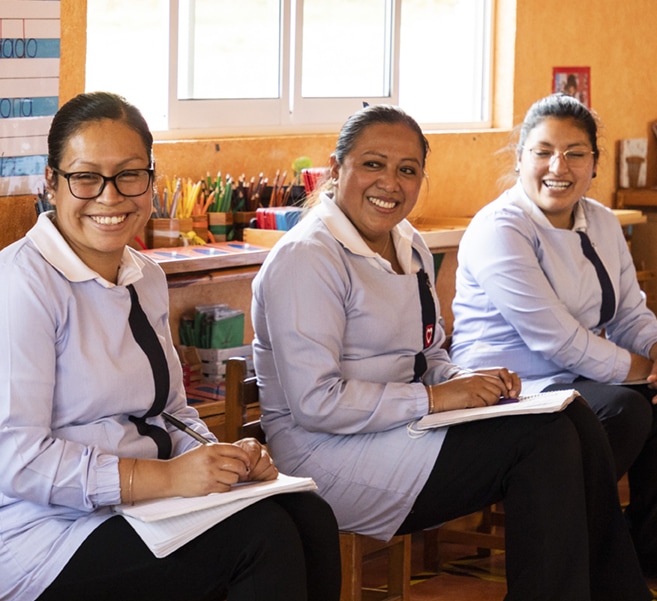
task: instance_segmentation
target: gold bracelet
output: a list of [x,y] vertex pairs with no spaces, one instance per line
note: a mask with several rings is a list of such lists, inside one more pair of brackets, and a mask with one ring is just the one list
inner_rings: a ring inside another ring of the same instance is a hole
[[133,483],[135,470],[137,459],[134,459],[130,470],[128,486],[128,502],[130,505],[134,505],[133,494]]
[[429,414],[433,414],[435,409],[434,405],[434,401],[432,388],[431,384],[427,386],[429,398]]

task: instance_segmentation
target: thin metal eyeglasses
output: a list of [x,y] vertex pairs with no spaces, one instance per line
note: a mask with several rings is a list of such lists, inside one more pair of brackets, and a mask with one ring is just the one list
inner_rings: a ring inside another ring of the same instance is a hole
[[113,176],[109,177],[93,172],[65,172],[52,166],[53,171],[66,179],[71,194],[75,197],[82,200],[91,200],[100,196],[108,182],[112,182],[120,195],[127,197],[136,197],[146,193],[152,181],[154,168],[142,169],[129,169],[123,170]]
[[529,148],[527,149],[534,164],[538,166],[544,166],[551,165],[553,160],[561,156],[568,166],[573,167],[580,167],[586,165],[592,155],[596,155],[594,151],[589,151],[576,149],[572,149],[564,151],[556,150],[552,150],[544,148]]

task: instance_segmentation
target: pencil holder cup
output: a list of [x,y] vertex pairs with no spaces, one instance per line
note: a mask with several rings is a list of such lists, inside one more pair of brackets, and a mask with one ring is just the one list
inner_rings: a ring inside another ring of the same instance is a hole
[[187,233],[191,231],[193,231],[193,219],[190,217],[186,218],[178,218],[180,231],[182,233]]
[[176,247],[180,245],[180,223],[178,219],[160,218],[153,218],[148,221],[146,229],[146,243],[149,248],[155,248]]
[[205,242],[209,242],[209,222],[207,213],[200,215],[196,215],[192,216],[192,226],[197,236]]
[[215,241],[219,242],[232,239],[233,229],[233,212],[210,212],[208,215],[209,230]]

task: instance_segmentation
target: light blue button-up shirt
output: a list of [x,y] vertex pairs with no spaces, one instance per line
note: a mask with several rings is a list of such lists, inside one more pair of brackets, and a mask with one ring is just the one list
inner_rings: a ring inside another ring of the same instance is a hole
[[[617,218],[610,210],[594,200],[583,198],[576,204],[574,226],[569,230],[554,227],[518,184],[478,212],[467,229],[459,247],[455,297],[453,302],[454,326],[451,354],[453,361],[467,367],[504,366],[517,372],[523,379],[523,393],[533,393],[552,383],[571,382],[580,375],[600,382],[617,383],[625,380],[630,366],[630,351],[646,356],[657,339],[657,321],[646,305],[645,298],[639,287],[632,258]],[[594,266],[583,254],[578,230],[586,231],[610,276],[616,299],[616,307],[612,319],[598,328],[602,291]],[[604,327],[607,337],[599,335]]]
[[[271,451],[282,472],[312,477],[335,512],[340,528],[384,539],[390,538],[402,523],[426,481],[441,448],[447,428],[436,429],[417,439],[406,426],[428,413],[428,399],[424,383],[413,382],[415,354],[423,349],[423,327],[416,272],[421,267],[433,277],[433,258],[418,232],[405,220],[393,229],[393,240],[404,274],[396,274],[389,263],[368,248],[350,221],[327,195],[319,205],[277,243],[253,282],[254,361],[259,382],[263,424]],[[439,383],[459,371],[441,347],[445,334],[438,324],[433,344],[425,350],[428,366],[425,383]]]
[[[186,406],[180,364],[170,337],[168,318],[168,288],[161,268],[138,252],[125,248],[117,285],[108,282],[86,266],[65,242],[47,214],[43,214],[27,236],[0,252],[0,599],[35,599],[51,583],[90,532],[112,515],[110,506],[120,502],[118,462],[119,456],[157,458],[155,442],[139,434],[128,416],[142,416],[154,402],[154,382],[149,361],[135,341],[128,324],[130,300],[127,284],[134,284],[142,306],[163,345],[170,368],[171,387],[166,409],[184,420],[199,419],[195,410]],[[198,443],[178,430],[171,432],[174,455]],[[211,437],[200,419],[197,429]],[[159,416],[148,421],[166,427]]]

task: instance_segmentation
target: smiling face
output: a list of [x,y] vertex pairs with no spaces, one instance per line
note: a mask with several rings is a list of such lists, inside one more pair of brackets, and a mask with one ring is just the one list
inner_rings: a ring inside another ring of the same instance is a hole
[[[91,200],[82,200],[73,196],[64,177],[53,172],[50,167],[46,167],[46,178],[53,193],[53,202],[56,206],[56,226],[76,254],[90,267],[110,281],[115,282],[124,248],[141,232],[152,212],[152,187],[139,197],[123,197],[112,183],[108,182],[100,196]],[[150,159],[140,135],[123,121],[107,119],[86,122],[70,137],[64,147],[58,169],[64,172],[94,172],[110,177],[125,169],[144,169],[150,167]]]
[[363,130],[342,162],[338,163],[335,156],[331,156],[331,176],[335,182],[335,195],[336,203],[352,222],[368,245],[375,249],[395,225],[404,219],[415,206],[423,179],[424,150],[417,133],[405,124],[374,123]]
[[[564,119],[548,117],[530,131],[518,156],[518,163],[520,178],[523,188],[534,203],[541,209],[553,226],[566,229],[572,226],[573,209],[578,200],[584,196],[589,189],[597,161],[591,153],[592,149],[589,137],[585,130],[577,125],[577,121],[571,118]],[[531,152],[539,149],[554,154],[559,151],[558,156],[553,156],[547,163],[537,164]],[[586,158],[581,164],[575,165],[566,161],[562,152],[569,151],[586,154]]]

